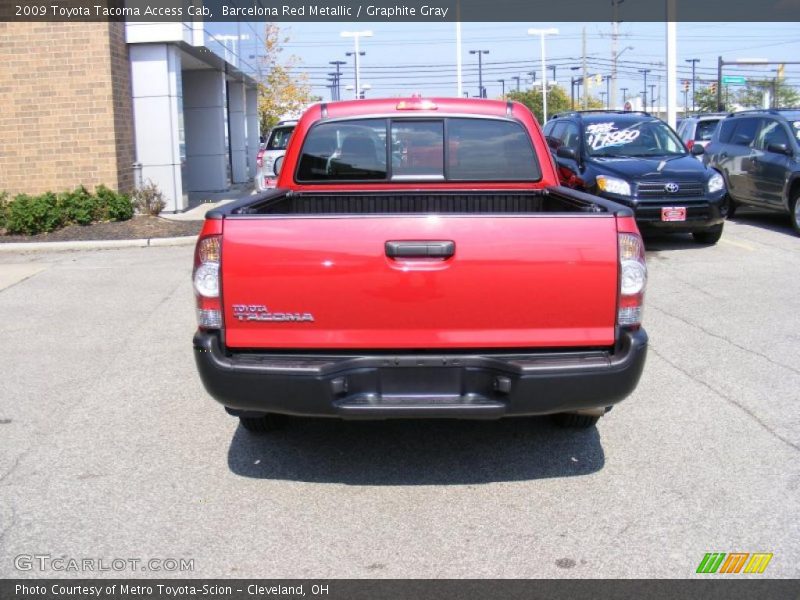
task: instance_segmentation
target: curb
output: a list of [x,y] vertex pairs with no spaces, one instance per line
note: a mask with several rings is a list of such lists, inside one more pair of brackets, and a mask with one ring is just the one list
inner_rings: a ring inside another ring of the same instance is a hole
[[150,238],[119,240],[96,240],[52,242],[34,242],[0,243],[0,253],[8,253],[30,251],[34,252],[111,249],[139,247],[161,247],[195,245],[198,236],[179,236],[181,237]]

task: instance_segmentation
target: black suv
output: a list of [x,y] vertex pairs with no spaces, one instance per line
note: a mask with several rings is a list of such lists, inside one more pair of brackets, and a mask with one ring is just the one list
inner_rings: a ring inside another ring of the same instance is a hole
[[794,230],[800,234],[800,109],[769,109],[738,112],[731,114],[722,120],[706,150],[705,162],[724,175],[730,198],[730,216],[739,204],[789,213]]
[[691,232],[698,243],[714,244],[720,239],[727,210],[726,190],[722,176],[696,159],[705,149],[696,144],[690,152],[672,129],[664,122],[646,113],[606,111],[583,111],[556,115],[543,127],[547,142],[555,158],[562,184],[577,189],[608,198],[632,208],[641,229],[655,228],[678,233]]

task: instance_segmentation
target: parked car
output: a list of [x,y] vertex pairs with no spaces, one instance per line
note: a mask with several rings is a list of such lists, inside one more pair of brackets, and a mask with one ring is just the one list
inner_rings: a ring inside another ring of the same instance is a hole
[[274,188],[276,183],[276,177],[273,166],[276,159],[284,155],[291,135],[297,122],[296,120],[280,121],[271,131],[266,142],[257,154],[256,160],[257,172],[255,180],[255,186],[258,191]]
[[800,235],[800,109],[768,109],[745,111],[731,114],[722,120],[718,129],[707,148],[705,159],[708,165],[721,173],[725,179],[730,197],[729,215],[732,216],[739,205],[747,205],[764,209],[788,213],[794,230]]
[[725,117],[727,113],[704,113],[685,117],[675,129],[690,151],[695,144],[697,144],[707,147],[720,120]]
[[197,368],[207,391],[249,430],[264,431],[274,427],[280,414],[366,419],[441,417],[476,418],[556,414],[560,424],[586,428],[635,389],[645,362],[647,337],[640,323],[647,275],[643,245],[630,209],[609,200],[561,187],[539,125],[524,104],[491,100],[410,98],[350,101],[312,106],[299,121],[279,168],[278,188],[208,212],[196,249],[194,278],[199,328],[194,339]]
[[543,128],[556,162],[561,182],[566,186],[601,196],[630,207],[634,211],[637,223],[643,230],[652,229],[677,233],[691,233],[698,243],[714,244],[721,238],[727,208],[724,179],[692,156],[704,152],[702,145],[695,145],[690,153],[675,133],[666,123],[643,112],[601,111],[588,111],[558,114]]

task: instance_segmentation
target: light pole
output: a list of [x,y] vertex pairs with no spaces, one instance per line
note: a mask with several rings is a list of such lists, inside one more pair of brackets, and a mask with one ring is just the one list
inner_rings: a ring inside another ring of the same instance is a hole
[[536,71],[531,71],[526,73],[531,77],[531,82],[534,83],[536,82]]
[[[580,82],[582,83],[582,77],[571,77],[571,89],[570,87],[571,95],[571,110],[575,110],[575,89],[576,85],[580,86]],[[571,67],[570,70],[575,71],[581,69],[581,67]],[[580,87],[578,87],[579,92],[580,94]]]
[[609,104],[606,104],[606,109],[608,109],[612,108],[610,105],[610,98],[611,100],[610,91],[610,84],[612,79],[612,75],[606,75],[602,77],[605,79],[606,83],[606,90],[605,94]]
[[516,91],[519,92],[520,90],[520,76],[513,76],[510,78],[516,81]]
[[532,28],[527,31],[529,35],[540,35],[541,53],[542,89],[542,124],[547,123],[547,87],[546,83],[547,77],[547,71],[545,55],[545,35],[556,35],[560,32],[557,28],[540,29]]
[[638,72],[642,73],[644,77],[643,108],[647,112],[647,75],[652,69],[639,69]]
[[352,37],[354,40],[354,53],[347,53],[348,56],[354,56],[355,84],[355,98],[358,99],[360,94],[360,64],[359,57],[364,55],[364,52],[360,51],[359,42],[361,37],[373,37],[373,32],[369,30],[363,31],[344,31],[339,35],[346,38]]
[[482,55],[489,54],[489,50],[471,50],[468,52],[472,55],[477,54],[478,58],[479,66],[479,91],[478,98],[485,98],[485,91],[483,87],[482,78]]
[[340,67],[346,64],[346,61],[336,60],[338,61],[330,61],[329,64],[336,66],[336,95],[335,100],[341,100],[340,89],[340,78],[341,76],[340,71]]
[[[655,97],[655,92],[654,92],[656,85],[654,84],[650,84],[650,100],[651,108],[650,113],[654,112],[654,106],[656,98]],[[645,110],[647,110],[646,108],[645,106]]]
[[623,109],[627,99],[627,93],[628,89],[627,87],[623,87],[619,89],[622,91],[623,95]]
[[700,59],[693,58],[691,59],[686,59],[684,62],[691,63],[692,67],[692,102],[691,104],[693,113],[695,110],[695,96],[696,74],[696,63],[700,62]]
[[505,79],[498,79],[497,81],[501,83],[502,89],[502,96],[501,94],[502,99],[505,99]]

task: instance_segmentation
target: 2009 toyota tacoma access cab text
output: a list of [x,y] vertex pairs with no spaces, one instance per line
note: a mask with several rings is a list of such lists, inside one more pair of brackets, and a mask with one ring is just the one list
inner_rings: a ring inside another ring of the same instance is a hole
[[647,273],[642,242],[630,208],[558,185],[558,175],[541,131],[530,111],[518,103],[484,100],[410,98],[355,101],[313,105],[299,121],[279,170],[277,189],[210,211],[197,243],[193,277],[199,326],[194,342],[197,366],[206,390],[249,430],[265,431],[276,425],[276,414],[368,419],[434,417],[477,418],[555,414],[562,425],[588,426],[635,389],[645,363],[647,337],[640,325]]

